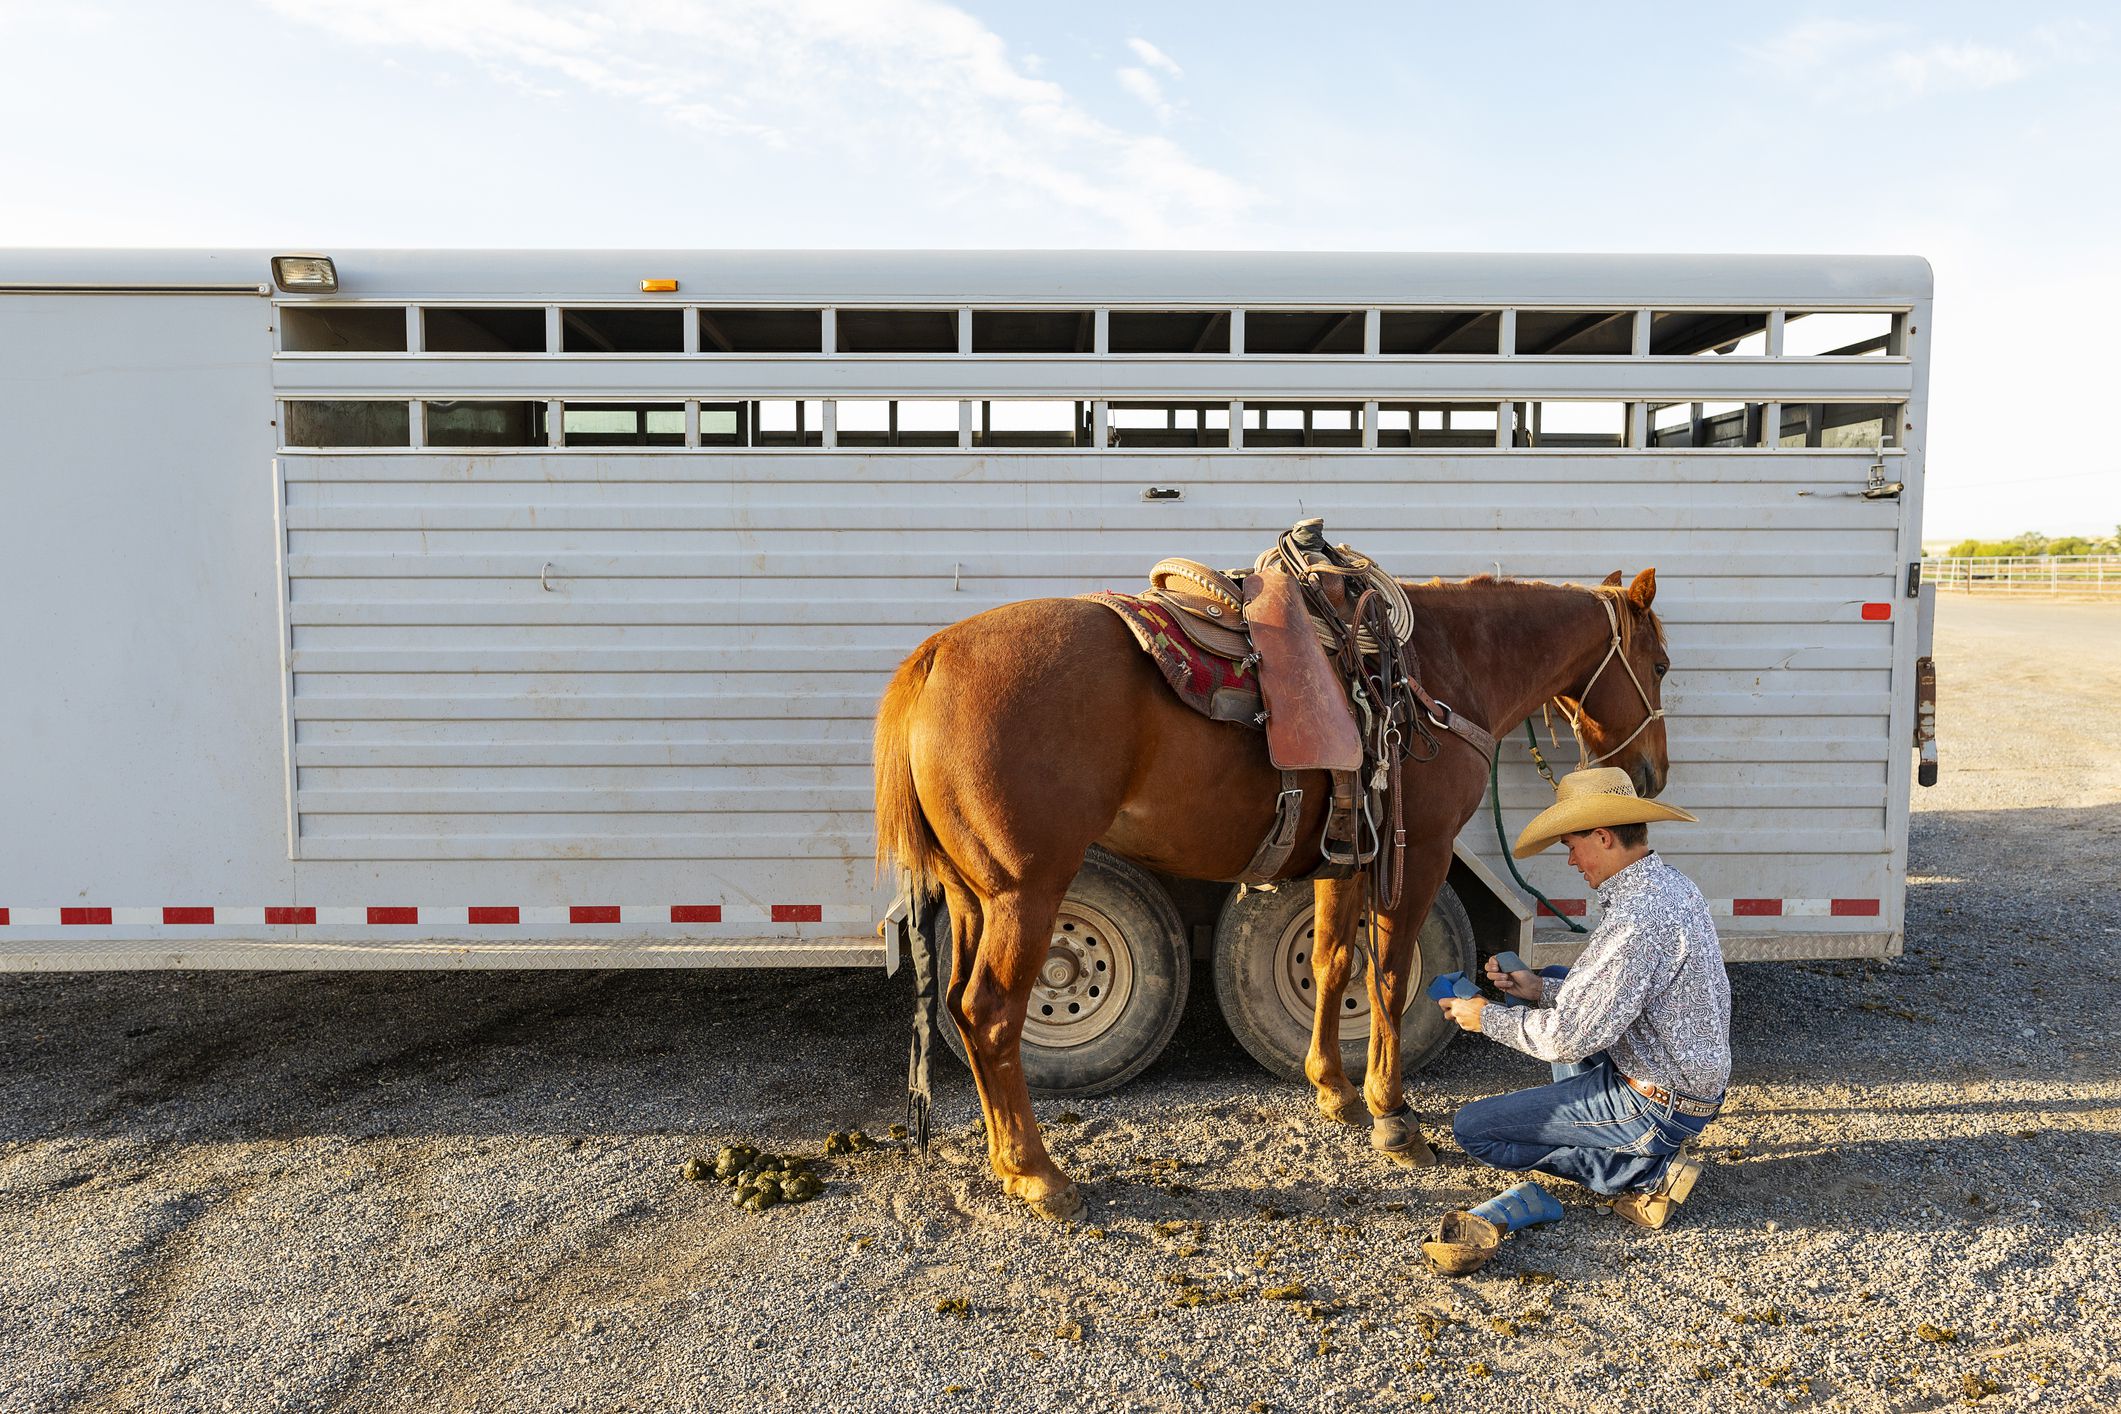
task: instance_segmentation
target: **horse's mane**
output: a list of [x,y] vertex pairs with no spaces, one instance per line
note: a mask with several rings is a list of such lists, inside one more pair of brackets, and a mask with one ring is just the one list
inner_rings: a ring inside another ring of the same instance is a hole
[[1438,576],[1425,581],[1400,581],[1407,590],[1457,594],[1477,590],[1505,589],[1534,590],[1571,590],[1609,598],[1619,610],[1624,645],[1630,640],[1632,625],[1639,620],[1645,620],[1655,634],[1658,648],[1664,651],[1668,646],[1664,625],[1653,609],[1637,609],[1625,585],[1583,584],[1572,581],[1547,581],[1483,572],[1462,579],[1448,580]]

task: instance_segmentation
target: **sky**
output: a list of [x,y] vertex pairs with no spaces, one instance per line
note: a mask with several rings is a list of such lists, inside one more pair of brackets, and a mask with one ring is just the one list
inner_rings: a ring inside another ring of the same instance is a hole
[[2120,13],[2096,4],[1786,6],[1188,3],[952,4],[931,0],[299,0],[174,5],[0,0],[0,244],[25,246],[1042,248],[1917,253],[1936,275],[1926,539],[2112,532],[2121,520],[2121,456],[2084,421],[2116,395],[2121,360],[2095,320],[2121,305],[2121,185],[2108,179],[2121,144]]

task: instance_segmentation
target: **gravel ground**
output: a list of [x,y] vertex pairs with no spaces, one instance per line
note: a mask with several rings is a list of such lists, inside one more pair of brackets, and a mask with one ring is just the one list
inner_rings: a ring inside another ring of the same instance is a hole
[[[947,1060],[938,1071],[941,1145],[924,1168],[893,1145],[829,1163],[827,1196],[804,1207],[740,1214],[720,1187],[680,1181],[679,1163],[734,1138],[815,1150],[828,1131],[900,1117],[907,981],[852,974],[114,974],[0,977],[0,1409],[393,1409],[934,1408],[1317,1409],[1388,1403],[1470,1410],[2121,1408],[2121,1328],[2111,1279],[2121,1252],[2121,1072],[2115,1059],[2121,780],[2121,607],[1950,602],[1942,613],[1944,784],[1916,796],[1908,955],[1893,961],[1734,968],[1738,1079],[1694,1202],[1661,1234],[1631,1230],[1564,1185],[1565,1222],[1512,1240],[1478,1277],[1448,1282],[1427,1272],[1415,1244],[1434,1215],[1508,1182],[1445,1146],[1441,1168],[1411,1173],[1370,1152],[1363,1130],[1325,1127],[1304,1092],[1265,1077],[1227,1035],[1203,975],[1177,1042],[1122,1094],[1040,1108],[1060,1160],[1087,1183],[1090,1218],[1066,1231],[1025,1218],[986,1174],[968,1077]],[[1434,1121],[1463,1101],[1541,1078],[1523,1058],[1467,1039],[1417,1080],[1414,1100]]]

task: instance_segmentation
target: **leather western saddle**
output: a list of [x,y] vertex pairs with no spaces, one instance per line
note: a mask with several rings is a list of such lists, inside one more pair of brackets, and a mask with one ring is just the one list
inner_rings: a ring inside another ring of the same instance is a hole
[[[1430,726],[1453,733],[1487,757],[1495,749],[1492,736],[1431,697],[1415,679],[1412,607],[1401,585],[1366,555],[1326,542],[1321,519],[1309,519],[1287,532],[1248,570],[1223,572],[1184,558],[1163,559],[1150,570],[1150,587],[1132,599],[1162,607],[1191,645],[1242,673],[1255,668],[1262,705],[1250,724],[1265,728],[1270,758],[1283,777],[1274,822],[1241,879],[1249,883],[1275,879],[1295,851],[1304,795],[1300,772],[1326,771],[1332,798],[1321,844],[1324,876],[1344,877],[1371,868],[1379,906],[1391,907],[1398,899],[1406,841],[1400,810],[1401,763],[1433,759],[1440,748]],[[1120,613],[1154,654],[1126,605],[1130,595],[1088,595]],[[1200,711],[1227,716],[1196,696],[1187,696]]]

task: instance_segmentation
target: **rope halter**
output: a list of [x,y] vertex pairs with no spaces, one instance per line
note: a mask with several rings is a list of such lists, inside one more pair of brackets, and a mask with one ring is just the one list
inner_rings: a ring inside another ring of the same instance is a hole
[[1646,716],[1633,732],[1610,750],[1596,757],[1588,757],[1582,729],[1582,713],[1571,713],[1565,701],[1555,699],[1578,741],[1580,769],[1587,769],[1607,761],[1624,749],[1653,724],[1665,716],[1664,710],[1653,703],[1624,651],[1624,640],[1619,616],[1612,594],[1598,590],[1598,599],[1608,618],[1611,640],[1607,653],[1580,692],[1575,695],[1579,705],[1586,702],[1588,695],[1608,666],[1617,659],[1635,687],[1646,711]]

